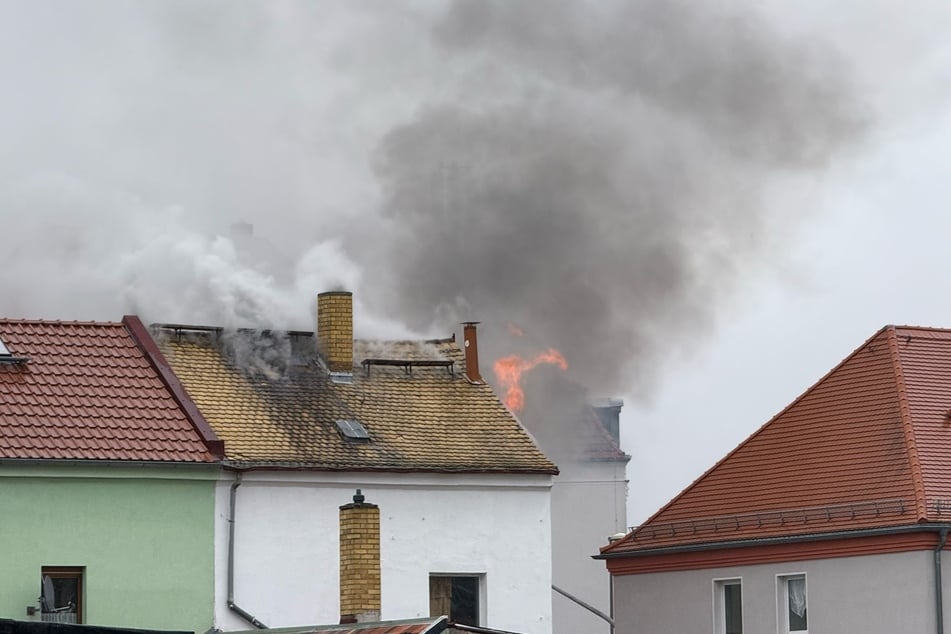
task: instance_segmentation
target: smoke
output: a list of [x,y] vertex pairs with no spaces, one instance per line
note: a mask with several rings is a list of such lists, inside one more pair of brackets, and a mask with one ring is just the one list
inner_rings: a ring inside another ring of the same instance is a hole
[[[681,349],[712,328],[715,312],[745,268],[757,266],[776,222],[764,205],[765,184],[817,172],[861,137],[865,123],[851,79],[839,58],[816,42],[782,37],[747,8],[680,2],[507,2],[487,0],[438,3],[145,2],[49,3],[0,8],[0,69],[8,86],[0,103],[0,216],[6,263],[0,282],[0,315],[69,319],[116,319],[125,311],[152,321],[312,330],[315,292],[340,286],[355,291],[357,333],[369,337],[444,336],[463,319],[480,319],[489,360],[516,347],[562,350],[573,376],[607,391],[649,390],[648,369],[674,348]],[[525,329],[525,338],[509,341],[503,331],[509,321]],[[233,222],[253,223],[254,235],[228,233]]]
[[[864,123],[846,76],[832,53],[783,40],[749,12],[734,13],[695,3],[644,0],[634,3],[566,3],[457,0],[432,27],[434,46],[461,70],[457,98],[427,102],[412,119],[390,131],[379,146],[374,165],[385,192],[387,288],[395,289],[389,299],[413,326],[424,327],[433,317],[432,306],[440,306],[448,318],[518,323],[542,349],[553,345],[563,352],[575,377],[602,390],[649,391],[657,360],[709,330],[716,308],[743,267],[755,266],[772,220],[762,201],[763,184],[775,178],[818,170],[861,135]],[[501,345],[524,345],[495,337],[496,355]]]

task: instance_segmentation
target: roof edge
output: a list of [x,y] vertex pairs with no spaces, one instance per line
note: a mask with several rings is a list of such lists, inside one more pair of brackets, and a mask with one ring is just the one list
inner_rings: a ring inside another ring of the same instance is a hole
[[222,460],[225,456],[224,440],[219,439],[210,425],[203,416],[197,406],[187,393],[166,359],[142,322],[136,315],[123,315],[122,324],[153,367],[161,380],[185,414],[211,455],[217,460]]
[[899,405],[901,420],[912,477],[916,503],[916,512],[919,520],[925,520],[927,516],[923,476],[916,442],[914,428],[907,396],[906,385],[897,341],[896,330],[894,326],[886,326],[889,353],[891,358]]
[[461,468],[457,469],[445,468],[424,468],[420,467],[366,466],[359,467],[347,466],[328,466],[305,464],[283,463],[261,461],[225,459],[222,465],[227,469],[235,471],[260,471],[264,470],[281,471],[321,472],[386,473],[421,473],[425,474],[436,473],[440,474],[479,475],[541,475],[554,476],[559,475],[560,471],[556,466],[552,469],[542,468]]
[[[764,423],[724,456],[694,480],[641,524],[640,527],[647,526],[688,492],[695,487],[721,465],[749,443],[772,423],[794,407],[817,388],[832,375],[890,327],[886,325],[877,331],[820,378],[811,385],[797,397]],[[625,537],[610,545],[602,553],[618,550],[624,545],[630,542],[631,535],[637,531],[633,531]]]
[[590,556],[592,559],[601,560],[703,551],[781,544],[788,544],[827,540],[923,532],[937,532],[943,530],[951,530],[951,523],[919,523],[862,529],[843,530],[804,534],[714,542],[705,542],[636,550],[614,551],[605,550],[598,554]]

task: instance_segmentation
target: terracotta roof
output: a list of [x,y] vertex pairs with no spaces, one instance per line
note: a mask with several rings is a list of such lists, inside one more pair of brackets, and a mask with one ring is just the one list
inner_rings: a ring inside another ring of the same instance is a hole
[[[558,473],[554,466],[486,384],[472,384],[464,376],[464,355],[453,340],[419,341],[355,341],[352,383],[334,382],[316,357],[314,334],[166,326],[153,326],[153,333],[179,379],[226,446],[227,459],[243,465],[348,470]],[[336,420],[355,420],[365,425],[371,442],[346,441],[336,426]],[[360,365],[366,358],[402,360],[405,366]],[[452,362],[452,366],[411,365],[412,361]]]
[[196,426],[201,422],[191,419],[136,340],[136,333],[148,336],[137,317],[126,317],[122,323],[37,321],[0,319],[0,336],[12,358],[0,359],[0,459],[52,459],[182,462],[215,462],[206,441],[217,441],[211,434],[205,440]]
[[[446,616],[417,619],[398,620],[377,622],[318,626],[289,627],[285,628],[272,628],[267,631],[282,634],[438,634],[447,628],[448,620]],[[246,630],[234,632],[234,634],[250,634],[259,632],[262,630]]]
[[910,526],[951,521],[951,330],[887,325],[792,403],[624,539],[604,548],[601,553],[621,553],[705,543],[727,542],[873,528]]

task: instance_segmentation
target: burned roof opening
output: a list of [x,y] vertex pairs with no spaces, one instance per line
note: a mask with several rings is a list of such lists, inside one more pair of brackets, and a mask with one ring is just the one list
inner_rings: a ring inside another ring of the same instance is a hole
[[0,341],[0,364],[20,364],[30,361],[30,357],[21,356],[17,356],[11,353],[1,338]]
[[358,421],[350,419],[339,419],[335,421],[337,429],[346,440],[352,442],[360,442],[369,443],[371,439],[368,432],[362,423]]

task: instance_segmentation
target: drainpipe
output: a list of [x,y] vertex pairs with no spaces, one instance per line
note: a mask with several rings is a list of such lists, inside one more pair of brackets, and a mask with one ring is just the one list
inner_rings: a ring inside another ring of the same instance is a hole
[[230,489],[229,531],[228,554],[227,591],[227,607],[254,626],[259,629],[268,629],[266,625],[236,604],[234,598],[234,561],[235,539],[236,490],[240,486],[242,477],[241,472],[236,472],[235,479]]
[[936,598],[936,622],[937,634],[943,634],[944,630],[943,625],[943,597],[942,582],[941,559],[941,553],[947,541],[949,529],[947,527],[940,529],[939,537],[939,542],[934,551],[935,584]]
[[[567,598],[575,603],[591,612],[605,621],[610,625],[613,633],[615,623],[613,618],[605,614],[605,613],[564,590],[553,584],[550,587],[556,592]],[[613,596],[612,598],[612,612],[613,610]]]

